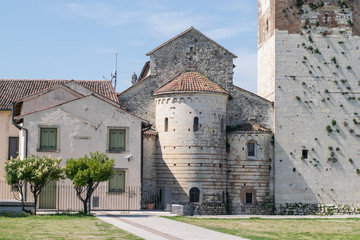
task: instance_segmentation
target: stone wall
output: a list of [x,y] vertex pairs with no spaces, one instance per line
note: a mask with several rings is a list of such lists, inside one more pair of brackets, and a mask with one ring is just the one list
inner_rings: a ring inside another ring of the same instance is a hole
[[206,203],[200,203],[202,204],[196,203],[181,203],[183,206],[183,214],[192,216],[195,215],[226,215],[227,213],[224,203],[214,203],[208,202]]
[[148,120],[154,124],[155,122],[155,107],[153,93],[156,89],[160,87],[188,68],[198,71],[220,86],[231,94],[230,101],[228,101],[227,125],[236,125],[248,119],[253,118],[268,127],[272,126],[272,107],[271,103],[256,95],[233,85],[233,55],[224,49],[195,29],[192,29],[154,51],[149,53],[151,70],[150,76],[140,81],[119,95],[119,101],[123,105],[131,112]]
[[[225,160],[226,154],[225,144],[226,140],[225,118],[226,118],[227,95],[223,94],[199,93],[185,93],[179,94],[158,95],[156,99],[156,128],[159,133],[159,138],[156,155],[157,183],[157,187],[161,188],[166,187],[173,189],[173,202],[177,203],[189,201],[189,192],[191,188],[195,187],[200,190],[200,202],[221,202],[223,193],[226,188],[226,164]],[[198,130],[194,131],[194,118],[198,118]],[[168,118],[168,130],[165,129],[165,118]]]
[[[144,196],[150,196],[155,195],[156,191],[156,173],[157,171],[155,161],[155,157],[154,155],[156,151],[157,137],[157,135],[145,135],[144,133],[143,144],[143,164],[142,168],[143,174],[143,182],[142,186],[143,191],[142,194],[143,198],[147,198]],[[144,199],[144,203],[145,201],[147,199]]]
[[257,204],[251,205],[233,205],[232,212],[233,215],[273,215],[275,210],[274,207],[274,203],[270,201],[265,201],[267,202],[258,202]]
[[273,127],[273,103],[255,94],[235,86],[233,86],[228,89],[230,96],[228,103],[227,110],[227,122],[226,120],[228,126],[235,126],[239,124],[250,120],[255,121],[270,129],[274,128]]
[[[0,202],[0,213],[19,213],[23,212],[22,210],[22,206],[21,202]],[[34,202],[24,202],[24,207],[27,211],[28,210],[34,211]]]
[[[275,48],[274,56],[267,60],[275,59],[275,66],[272,70],[275,74],[275,78],[268,79],[275,88],[264,88],[260,95],[267,97],[275,90],[275,123],[274,127],[275,137],[275,203],[295,203],[299,201],[305,204],[343,204],[360,206],[360,186],[359,182],[360,164],[358,157],[360,153],[360,119],[359,115],[360,93],[359,77],[360,73],[360,61],[358,57],[360,52],[360,38],[357,33],[359,28],[358,22],[359,1],[346,1],[348,8],[339,6],[338,1],[323,1],[325,6],[319,7],[319,1],[308,1],[299,8],[291,8],[291,1],[276,0],[277,7],[276,20],[276,27],[273,38],[263,44],[262,48]],[[267,49],[259,49],[259,54],[265,53]],[[259,76],[259,81],[265,81],[265,76]],[[286,19],[290,19],[290,25],[285,24]],[[298,21],[292,24],[291,19]],[[265,61],[261,66],[266,65]]]
[[347,215],[360,214],[360,208],[354,206],[340,205],[336,205],[314,204],[292,203],[284,203],[282,204],[277,204],[275,205],[276,211],[275,209],[275,214],[284,215]]
[[[227,155],[228,189],[230,199],[234,208],[234,213],[239,214],[257,214],[262,211],[259,207],[265,202],[273,202],[274,194],[274,166],[273,155],[272,134],[265,132],[231,132],[227,134],[227,140],[229,147]],[[247,143],[251,141],[255,143],[255,157],[247,157]],[[253,193],[253,204],[246,204],[245,199],[245,193]]]

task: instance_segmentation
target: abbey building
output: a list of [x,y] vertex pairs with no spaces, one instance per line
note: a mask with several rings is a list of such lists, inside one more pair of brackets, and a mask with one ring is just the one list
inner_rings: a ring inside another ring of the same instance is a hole
[[[147,53],[149,59],[138,76],[133,74],[131,87],[117,94],[112,90],[104,90],[105,83],[99,80],[97,87],[87,82],[68,81],[59,83],[63,86],[51,89],[53,96],[62,96],[59,101],[46,106],[47,111],[51,110],[58,118],[50,117],[39,103],[50,90],[29,98],[25,93],[15,103],[16,110],[12,116],[17,124],[29,127],[33,143],[27,143],[32,154],[43,153],[41,146],[36,143],[41,137],[41,129],[55,129],[62,139],[69,137],[74,144],[81,144],[83,151],[88,149],[84,141],[95,142],[92,147],[107,152],[116,159],[116,166],[119,171],[119,186],[134,184],[141,187],[142,200],[137,207],[141,208],[150,195],[161,200],[163,210],[170,205],[179,205],[198,214],[220,214],[228,212],[239,214],[273,214],[356,213],[360,205],[360,115],[360,72],[359,3],[355,1],[321,1],[259,0],[258,79],[258,95],[245,90],[233,84],[234,59],[236,55],[192,27]],[[86,131],[64,132],[61,121],[65,116],[71,120],[72,126],[85,123],[90,126]],[[57,156],[61,156],[61,139],[55,149]],[[92,114],[104,114],[104,122]],[[47,128],[47,121],[59,121]],[[10,128],[13,136],[17,137],[18,131]],[[132,159],[124,162],[124,157],[132,155]],[[20,142],[24,145],[25,138],[20,135]],[[80,154],[73,148],[69,154]],[[95,103],[88,106],[85,98]],[[70,111],[69,105],[80,109]],[[94,105],[104,110],[97,112]],[[35,92],[45,91],[44,87]]]

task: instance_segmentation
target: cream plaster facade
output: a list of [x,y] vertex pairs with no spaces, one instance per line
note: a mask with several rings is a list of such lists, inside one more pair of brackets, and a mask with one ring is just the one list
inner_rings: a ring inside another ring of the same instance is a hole
[[[76,92],[69,91],[68,87],[63,85],[59,85],[40,93],[35,96],[26,97],[16,103],[21,104],[24,114],[16,117],[16,121],[22,121],[21,126],[28,130],[28,139],[27,143],[28,155],[32,154],[41,156],[46,155],[50,155],[55,158],[62,157],[62,164],[65,165],[67,159],[81,157],[90,152],[99,151],[107,154],[107,156],[115,160],[115,169],[125,171],[125,188],[131,186],[134,191],[140,191],[141,185],[141,146],[142,126],[145,121],[123,110],[115,103],[111,103],[92,94],[87,96],[83,96]],[[40,149],[40,128],[57,128],[57,139],[56,150],[46,150]],[[117,152],[110,151],[109,144],[110,138],[109,134],[111,129],[121,129],[125,130],[125,151]],[[127,194],[132,193],[116,193],[108,191],[103,191],[98,194],[105,194],[109,201],[107,201],[107,207],[112,210],[111,200],[116,201],[116,195]],[[20,157],[25,158],[25,145],[26,143],[25,132],[23,129],[20,135]],[[135,210],[140,209],[140,197],[139,201],[130,207]],[[58,200],[58,205],[66,209],[65,204],[70,201],[61,202],[63,198]],[[102,183],[108,189],[108,182]],[[124,158],[131,154],[132,158]],[[48,100],[46,105],[42,102]],[[98,193],[96,191],[94,195],[96,197]],[[66,182],[71,183],[67,178]],[[32,109],[31,113],[28,109]],[[99,196],[103,199],[104,196]]]
[[12,120],[11,111],[0,111],[0,164],[0,181],[5,181],[4,163],[8,160],[9,156],[9,137],[18,137],[19,135],[19,130],[12,124]]

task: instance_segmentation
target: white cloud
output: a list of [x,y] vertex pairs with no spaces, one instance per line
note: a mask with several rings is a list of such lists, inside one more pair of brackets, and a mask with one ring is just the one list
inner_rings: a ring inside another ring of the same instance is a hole
[[240,87],[250,91],[256,93],[257,87],[257,51],[253,52],[248,50],[249,49],[240,49],[235,52],[235,54],[239,57],[234,60],[234,65],[235,63],[236,67],[234,70],[234,84]]

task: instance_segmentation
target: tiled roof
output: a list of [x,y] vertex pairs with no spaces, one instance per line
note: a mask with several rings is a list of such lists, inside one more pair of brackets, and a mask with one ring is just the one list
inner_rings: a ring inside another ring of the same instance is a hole
[[147,136],[156,136],[157,134],[155,130],[153,129],[149,129],[145,131],[144,130],[144,135]]
[[272,131],[264,127],[259,124],[255,123],[245,122],[247,123],[240,124],[236,126],[231,127],[227,127],[227,131],[230,132],[244,131],[247,132],[270,132]]
[[79,84],[117,103],[118,103],[118,99],[115,91],[110,81],[100,80],[96,81],[88,80],[39,80],[17,79],[0,79],[0,110],[7,110],[11,109],[11,104],[14,100],[19,99],[32,94],[39,92],[56,85],[65,83],[70,81],[74,81]]
[[217,93],[230,94],[223,89],[218,85],[210,80],[202,74],[197,72],[186,72],[175,78],[155,91],[155,95],[159,94],[179,92],[212,92]]

